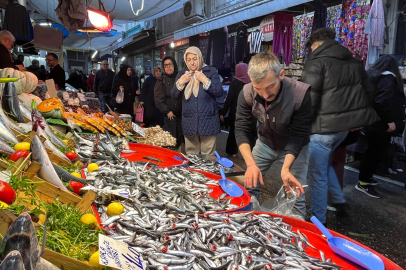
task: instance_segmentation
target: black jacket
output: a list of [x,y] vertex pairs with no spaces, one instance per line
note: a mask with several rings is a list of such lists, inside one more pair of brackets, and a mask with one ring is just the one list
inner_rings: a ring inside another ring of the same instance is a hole
[[221,111],[220,114],[224,116],[226,115],[228,111],[230,111],[228,117],[230,122],[234,122],[235,120],[238,101],[238,99],[239,95],[245,84],[237,79],[234,79],[231,83],[229,87],[229,89],[226,100],[224,106]]
[[58,64],[53,68],[52,68],[49,74],[48,75],[47,79],[53,79],[55,84],[59,85],[58,86],[58,89],[65,89],[65,72],[63,68]]
[[366,72],[361,61],[354,58],[349,50],[334,40],[327,40],[310,55],[305,65],[305,71],[303,81],[311,85],[311,92],[312,110],[315,115],[315,120],[312,126],[312,134],[318,134],[335,133],[369,125],[379,120],[379,117],[370,105],[370,100],[373,96],[373,89],[369,84]]
[[154,76],[149,76],[145,81],[141,90],[141,94],[139,97],[139,101],[144,103],[144,124],[148,127],[152,127],[158,125],[163,127],[164,121],[164,117],[160,111],[156,106],[154,99],[154,90],[157,80]]
[[40,66],[33,65],[29,65],[31,66],[27,67],[27,71],[29,71],[36,75],[39,81],[40,80],[45,81],[46,79],[46,70],[39,67]]
[[389,74],[379,76],[371,81],[375,88],[375,99],[374,108],[378,114],[381,119],[381,121],[372,126],[373,130],[380,133],[387,133],[388,125],[386,124],[394,122],[396,126],[396,130],[390,135],[397,136],[402,136],[403,132],[405,128],[405,98],[404,93],[398,90],[396,76]]
[[163,74],[157,81],[154,89],[154,93],[155,103],[157,107],[165,116],[171,111],[177,117],[181,118],[182,114],[182,101],[178,100],[174,100],[171,95],[171,91],[176,81],[176,77],[171,78]]
[[97,93],[101,92],[105,94],[110,94],[112,90],[113,82],[115,74],[116,73],[109,69],[106,74],[105,70],[99,69],[101,70],[98,70],[95,76],[93,87],[93,91]]
[[115,81],[113,87],[112,91],[113,93],[113,97],[116,97],[121,85],[122,86],[124,87],[124,99],[123,103],[119,104],[117,102],[116,106],[117,110],[120,114],[126,114],[133,115],[134,113],[133,105],[135,101],[136,93],[136,87],[132,78],[130,78],[126,80],[123,79],[118,76]]
[[18,67],[14,65],[10,52],[4,45],[0,43],[0,69],[9,68],[13,68],[17,70],[18,70]]

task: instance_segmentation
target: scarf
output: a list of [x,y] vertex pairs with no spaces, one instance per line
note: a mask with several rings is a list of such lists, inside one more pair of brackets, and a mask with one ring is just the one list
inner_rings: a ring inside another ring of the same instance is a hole
[[[189,99],[192,93],[196,97],[198,97],[198,95],[200,83],[193,75],[191,80],[190,81],[187,85],[185,91],[185,100]],[[199,48],[192,46],[187,49],[184,55],[184,60],[187,66],[187,54],[193,54],[197,56],[198,62],[198,66],[197,70],[201,72],[202,68],[206,66],[203,61],[202,54]],[[189,67],[188,68],[190,71]]]
[[248,75],[248,65],[244,63],[240,63],[235,66],[236,73],[236,79],[246,84],[250,83],[251,81]]
[[[150,65],[146,65],[144,70],[144,74],[149,76],[153,74],[151,74],[152,70],[152,67]],[[146,73],[146,69],[149,68],[150,72],[149,70],[149,73]]]
[[[174,58],[170,56],[166,56],[168,57],[163,58],[162,63],[162,67],[163,71],[162,75],[164,75],[171,78],[175,78],[177,76],[178,72],[178,67],[176,62]],[[164,62],[167,60],[171,60],[173,64],[174,70],[175,71],[171,74],[167,74],[165,73]]]
[[131,66],[126,65],[122,65],[122,66],[119,71],[118,76],[120,78],[126,81],[130,81],[131,75],[129,77],[127,74],[127,69]]

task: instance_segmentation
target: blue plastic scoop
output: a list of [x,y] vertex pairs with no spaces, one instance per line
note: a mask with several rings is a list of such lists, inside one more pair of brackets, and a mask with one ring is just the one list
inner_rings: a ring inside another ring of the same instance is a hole
[[375,254],[368,250],[354,243],[342,238],[338,237],[333,237],[331,233],[327,229],[314,215],[311,220],[318,228],[327,238],[328,243],[331,249],[337,254],[367,269],[374,270],[384,270],[385,268],[384,264],[380,258]]
[[223,178],[219,180],[219,183],[222,189],[229,195],[233,197],[239,197],[243,195],[243,191],[238,184],[230,180],[227,180],[224,172],[223,168],[220,168],[220,173],[222,177]]
[[226,158],[222,157],[221,158],[217,151],[214,151],[214,152],[217,157],[216,161],[220,164],[225,167],[233,167],[233,162],[230,160]]

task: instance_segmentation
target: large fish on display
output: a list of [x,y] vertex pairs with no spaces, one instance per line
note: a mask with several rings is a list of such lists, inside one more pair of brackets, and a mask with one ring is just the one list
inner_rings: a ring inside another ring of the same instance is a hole
[[[41,123],[41,126],[43,126],[46,134],[49,135],[45,138],[49,138],[52,143],[58,146],[62,147],[66,147],[66,146],[62,141],[62,140],[57,137],[52,130],[46,121],[44,117],[40,114],[36,108],[34,108],[33,110],[32,108],[31,116],[32,122],[35,127],[36,123]],[[34,132],[35,131],[34,128],[33,128]]]
[[0,153],[3,154],[11,155],[12,154],[16,151],[15,150],[7,144],[8,143],[1,139],[0,140]]
[[18,131],[18,132],[23,133],[24,133],[24,130],[18,126],[19,125],[7,117],[3,110],[3,108],[1,104],[3,102],[0,102],[0,115],[3,119],[8,127]]
[[[38,176],[48,182],[55,185],[63,190],[67,191],[67,189],[64,185],[60,179],[53,166],[46,151],[44,146],[38,136],[34,136],[31,144],[32,160],[37,162],[41,164],[42,166],[38,172]],[[42,130],[42,128],[38,128],[38,130]]]
[[[0,270],[58,270],[59,268],[47,261],[41,258],[43,250],[39,245],[34,226],[30,216],[28,213],[22,213],[13,223],[8,230],[6,235],[0,245],[0,259],[2,262],[0,265]],[[44,231],[46,235],[46,227]],[[45,246],[45,241],[42,245]]]
[[22,112],[21,113],[20,105],[14,83],[12,82],[8,82],[10,83],[6,83],[3,91],[2,100],[2,105],[5,111],[9,113],[12,118],[16,121],[20,123],[25,123]]
[[16,144],[19,143],[19,142],[16,136],[15,135],[7,125],[6,122],[2,116],[0,114],[0,138],[7,142],[11,142]]
[[18,100],[19,102],[19,106],[22,114],[25,118],[30,119],[31,119],[31,110],[30,110],[24,105],[22,101]]

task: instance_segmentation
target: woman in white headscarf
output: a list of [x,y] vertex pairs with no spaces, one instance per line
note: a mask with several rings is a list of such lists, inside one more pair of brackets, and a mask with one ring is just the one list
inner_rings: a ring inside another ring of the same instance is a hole
[[215,68],[207,66],[203,61],[200,49],[196,47],[190,47],[185,51],[184,59],[187,67],[183,70],[179,72],[176,78],[176,82],[171,92],[173,99],[182,99],[182,130],[185,137],[186,154],[196,154],[213,155],[216,148],[216,136],[220,131],[220,124],[216,97],[221,97],[224,91],[221,84],[218,72]]

